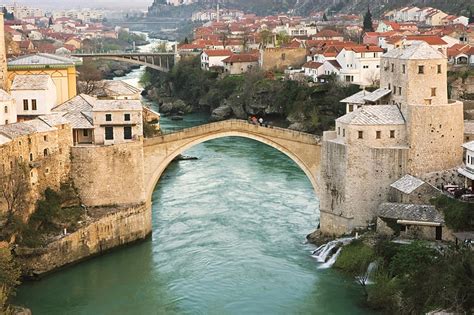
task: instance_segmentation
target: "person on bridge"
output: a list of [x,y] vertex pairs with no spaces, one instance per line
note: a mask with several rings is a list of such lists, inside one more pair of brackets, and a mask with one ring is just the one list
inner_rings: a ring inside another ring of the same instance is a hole
[[260,126],[263,126],[263,123],[264,121],[262,117],[261,116],[258,120]]

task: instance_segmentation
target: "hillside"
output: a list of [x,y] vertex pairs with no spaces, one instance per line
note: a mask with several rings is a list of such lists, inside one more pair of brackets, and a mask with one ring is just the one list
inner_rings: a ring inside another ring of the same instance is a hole
[[[360,14],[366,11],[369,5],[375,17],[388,10],[405,6],[414,5],[422,7],[431,6],[452,14],[463,14],[467,15],[469,6],[474,10],[474,0],[257,0],[200,0],[199,4],[191,6],[195,8],[207,8],[214,7],[217,2],[221,3],[221,7],[233,8],[255,13],[259,15],[268,15],[282,13],[292,13],[304,16],[308,16],[312,11],[325,11],[331,15],[337,13],[353,13]],[[164,0],[155,0],[153,7],[156,9]],[[183,11],[183,7],[173,8],[170,10]],[[169,14],[169,12],[164,13],[160,12],[164,15]]]

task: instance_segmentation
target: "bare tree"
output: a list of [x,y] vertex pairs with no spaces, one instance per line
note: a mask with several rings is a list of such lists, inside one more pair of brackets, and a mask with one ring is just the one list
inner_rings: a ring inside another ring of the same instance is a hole
[[98,68],[97,63],[89,61],[87,61],[79,68],[78,85],[78,89],[80,93],[88,94],[92,94],[98,89],[103,88],[101,81],[103,78],[103,73]]
[[4,200],[7,207],[7,220],[5,225],[8,227],[12,222],[14,217],[23,210],[27,204],[28,196],[30,189],[28,166],[24,163],[12,162],[10,170],[0,175],[0,197]]

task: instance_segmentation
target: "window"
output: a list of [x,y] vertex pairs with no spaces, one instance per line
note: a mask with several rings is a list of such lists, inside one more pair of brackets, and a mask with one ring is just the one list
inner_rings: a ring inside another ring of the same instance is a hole
[[363,131],[358,131],[358,139],[363,139]]
[[128,114],[124,114],[124,121],[130,121],[130,114],[126,113]]
[[132,139],[132,128],[130,126],[126,126],[125,128],[124,126],[124,139],[128,140]]
[[391,90],[391,84],[389,82],[388,87],[388,89]]
[[376,139],[380,139],[381,137],[381,131],[376,131]]
[[37,110],[37,103],[36,99],[32,99],[31,101],[32,103],[32,110]]
[[364,65],[363,67],[364,69],[368,69],[370,67],[368,65]]
[[400,91],[402,91],[402,87],[399,87],[398,89],[398,93],[400,96],[402,92]]
[[29,156],[30,161],[33,161],[33,155],[31,152]]
[[424,66],[423,65],[419,65],[418,68],[418,74],[424,74]]
[[286,59],[286,54],[284,53],[281,54],[281,59],[284,60]]
[[405,74],[406,72],[406,65],[402,65],[402,73]]
[[6,125],[10,122],[8,120],[5,120],[5,125]]
[[48,156],[48,150],[46,147],[43,151],[43,153],[44,157]]
[[114,138],[113,127],[105,127],[105,140],[113,140]]
[[47,135],[46,135],[43,137],[45,142],[49,140],[48,139]]
[[437,73],[440,74],[442,73],[442,69],[441,65],[437,65]]
[[376,68],[379,69],[380,67],[379,63],[378,65],[377,63]]
[[390,138],[395,138],[395,130],[390,130]]
[[345,137],[345,129],[343,129],[343,137]]
[[431,96],[434,97],[436,96],[436,88],[431,88]]
[[425,105],[431,105],[432,103],[431,99],[425,99]]
[[5,106],[4,109],[4,113],[8,113],[8,106]]
[[391,67],[391,72],[394,72],[394,65],[392,62]]
[[337,132],[339,136],[340,134],[340,127],[338,127],[338,131]]
[[28,100],[24,99],[23,102],[23,107],[25,111],[28,110]]
[[84,137],[88,137],[89,135],[89,133],[87,129],[84,129],[83,131],[83,135]]
[[106,121],[112,121],[112,115],[110,114],[106,114]]
[[349,112],[351,112],[355,109],[353,107],[355,106],[351,104],[349,106]]

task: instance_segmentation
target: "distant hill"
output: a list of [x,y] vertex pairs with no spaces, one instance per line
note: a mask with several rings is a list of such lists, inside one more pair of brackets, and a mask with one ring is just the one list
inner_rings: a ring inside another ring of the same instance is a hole
[[[353,13],[360,14],[364,13],[369,5],[371,10],[376,17],[385,11],[395,8],[412,5],[423,7],[429,6],[438,8],[448,13],[455,14],[467,14],[470,5],[474,11],[474,0],[199,0],[197,7],[207,8],[214,7],[218,2],[224,7],[239,9],[248,12],[252,12],[261,15],[267,15],[290,12],[300,15],[307,16],[313,11],[327,11],[329,15],[337,13]],[[155,8],[165,0],[155,0]]]

